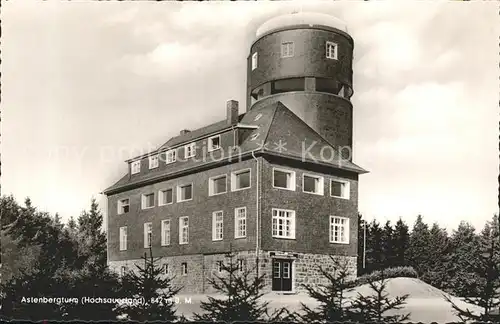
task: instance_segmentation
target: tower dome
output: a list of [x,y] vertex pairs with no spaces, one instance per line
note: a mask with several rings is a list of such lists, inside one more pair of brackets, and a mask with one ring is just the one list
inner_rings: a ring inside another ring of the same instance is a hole
[[338,29],[344,32],[347,32],[347,24],[343,21],[331,15],[321,13],[309,12],[295,12],[293,13],[281,15],[268,20],[259,27],[256,32],[257,39],[263,35],[282,28],[301,25],[307,25],[311,27],[316,26],[324,26]]

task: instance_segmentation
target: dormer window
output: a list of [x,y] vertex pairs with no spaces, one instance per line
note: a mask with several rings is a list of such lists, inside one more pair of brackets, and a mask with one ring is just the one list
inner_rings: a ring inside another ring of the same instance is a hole
[[135,174],[140,172],[141,165],[141,161],[139,160],[137,161],[135,161],[131,163],[131,174]]
[[185,146],[185,159],[190,158],[195,156],[195,143],[191,143]]
[[216,136],[210,137],[208,140],[208,151],[213,151],[217,150],[221,148],[220,141],[220,135],[218,135]]
[[166,153],[166,164],[168,164],[176,162],[176,150],[174,149],[172,150],[168,150]]
[[327,42],[326,43],[326,58],[330,59],[334,59],[337,60],[338,54],[338,44],[329,41]]
[[155,156],[150,156],[149,159],[149,169],[157,168],[158,167],[158,163],[159,159],[158,160],[158,155],[153,155]]

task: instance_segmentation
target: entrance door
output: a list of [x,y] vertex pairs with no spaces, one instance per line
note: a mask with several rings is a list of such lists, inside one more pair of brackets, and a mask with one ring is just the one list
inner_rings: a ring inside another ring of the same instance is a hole
[[273,259],[272,265],[273,269],[272,284],[272,291],[292,291],[292,260],[286,259]]

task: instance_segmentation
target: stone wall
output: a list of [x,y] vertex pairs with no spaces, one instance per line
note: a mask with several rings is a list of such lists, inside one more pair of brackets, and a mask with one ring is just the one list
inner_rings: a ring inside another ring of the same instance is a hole
[[[162,258],[159,263],[169,265],[169,275],[174,277],[173,281],[175,285],[183,286],[180,294],[198,294],[202,293],[207,294],[215,293],[215,291],[208,282],[210,278],[215,278],[216,274],[221,275],[217,269],[217,261],[223,261],[228,265],[229,259],[223,254],[200,255],[175,256]],[[293,276],[294,290],[291,292],[306,292],[301,284],[307,284],[314,285],[327,283],[326,279],[322,276],[318,268],[319,265],[325,269],[333,270],[333,262],[329,255],[319,254],[297,253],[290,257],[293,261]],[[270,256],[269,251],[260,251],[259,260],[259,275],[265,274],[265,291],[271,291],[272,287],[272,262],[273,256]],[[244,259],[246,268],[253,274],[256,266],[255,251],[243,251],[236,252],[233,260],[236,264],[238,259]],[[136,260],[116,261],[109,261],[110,269],[119,273],[122,266],[126,266],[130,270],[135,269],[134,264],[138,264],[143,265],[143,259]],[[356,279],[356,256],[335,256],[341,264],[346,264],[352,274],[351,279]],[[188,270],[187,275],[181,275],[181,263],[187,262]],[[279,259],[286,252],[278,251],[273,251]]]

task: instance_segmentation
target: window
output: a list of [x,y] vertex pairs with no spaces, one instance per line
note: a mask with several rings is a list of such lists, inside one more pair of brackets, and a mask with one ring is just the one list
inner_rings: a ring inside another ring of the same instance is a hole
[[245,170],[240,170],[232,173],[231,176],[231,183],[232,189],[230,190],[235,191],[250,188],[251,184],[250,176],[251,174],[250,168]]
[[158,167],[158,163],[159,159],[158,160],[158,155],[154,155],[156,156],[150,156],[149,159],[149,169],[157,168]]
[[256,69],[258,64],[258,53],[256,52],[252,54],[252,71]]
[[223,239],[223,211],[217,211],[212,214],[212,240],[214,241],[218,241]]
[[179,218],[179,244],[188,244],[189,240],[189,221],[188,216],[184,216]]
[[349,182],[345,181],[333,180],[331,180],[330,187],[330,194],[332,197],[336,197],[340,198],[349,199]]
[[323,177],[311,175],[303,174],[303,192],[316,194],[319,195],[323,195],[324,193],[324,181]]
[[172,150],[168,150],[166,153],[166,164],[170,164],[171,163],[176,162],[176,150],[174,149]]
[[159,191],[159,204],[160,206],[170,204],[174,203],[173,202],[173,189],[165,189]]
[[341,92],[343,88],[343,84],[339,82],[334,79],[328,78],[316,78],[316,81],[315,90],[319,92],[324,92],[342,96],[341,95]]
[[220,273],[224,272],[223,271],[223,261],[216,261],[216,271]]
[[120,237],[119,235],[120,252],[121,251],[127,250],[127,227],[120,227],[119,233]]
[[240,273],[245,271],[246,269],[246,260],[244,259],[238,259],[238,269]]
[[146,209],[154,207],[154,193],[152,193],[148,194],[142,195],[142,209]]
[[195,149],[196,151],[195,143],[192,143],[185,146],[185,159],[190,158],[195,156]]
[[117,213],[120,214],[128,213],[129,211],[130,206],[129,203],[129,199],[122,199],[117,202]]
[[281,57],[285,58],[288,57],[293,57],[294,55],[294,43],[292,42],[286,42],[281,44]]
[[217,150],[221,148],[220,143],[220,135],[218,135],[216,136],[210,137],[208,140],[208,152]]
[[349,219],[344,217],[330,216],[330,243],[334,243],[349,244]]
[[120,274],[122,277],[126,274],[127,270],[128,270],[126,266],[121,266]]
[[186,185],[182,185],[177,187],[177,202],[187,201],[192,199],[192,184],[188,184]]
[[161,225],[161,245],[164,246],[170,245],[171,231],[171,223],[170,219],[166,219],[168,220],[162,220]]
[[271,82],[271,94],[275,94],[287,92],[298,91],[304,91],[305,89],[305,78],[290,78],[286,79],[278,80]]
[[135,174],[140,172],[141,165],[141,161],[139,160],[137,161],[135,161],[131,163],[131,174]]
[[188,263],[185,262],[181,263],[181,274],[184,276],[188,275],[187,274],[187,264]]
[[227,190],[227,177],[226,175],[223,175],[215,177],[209,179],[209,195],[211,196],[221,194],[226,192]]
[[168,264],[164,264],[163,268],[164,270],[164,274],[167,275],[169,274],[169,266]]
[[328,41],[326,43],[326,58],[330,59],[334,59],[337,60],[338,44]]
[[272,208],[272,237],[294,239],[295,237],[295,211],[290,210],[278,209]]
[[246,237],[246,207],[242,207],[240,208],[236,208],[235,211],[235,238],[242,238]]
[[273,169],[273,187],[283,189],[291,190],[295,190],[295,172],[281,169],[275,169],[277,168]]
[[152,231],[152,223],[144,223],[144,248],[149,248],[151,247]]

